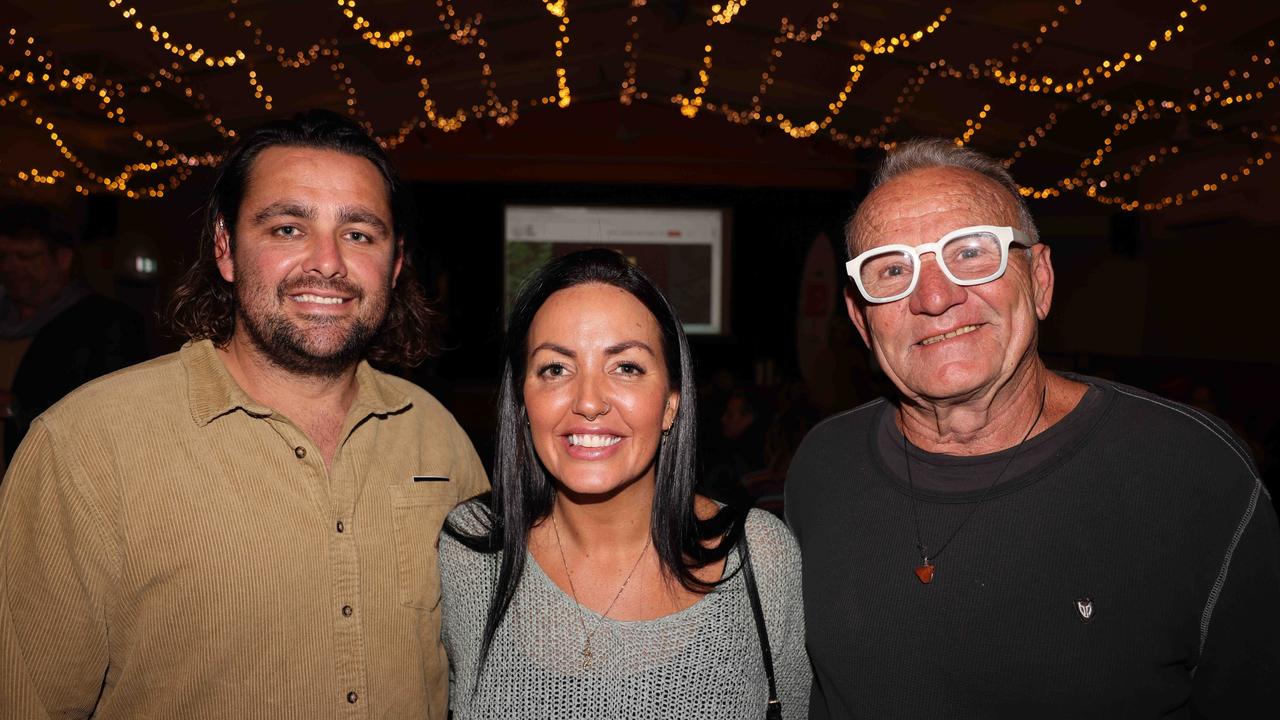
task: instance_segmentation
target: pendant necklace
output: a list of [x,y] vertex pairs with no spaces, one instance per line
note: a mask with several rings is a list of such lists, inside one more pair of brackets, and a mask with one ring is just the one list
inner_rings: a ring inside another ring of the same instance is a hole
[[1033,422],[1015,448],[1009,459],[987,487],[968,513],[954,529],[938,549],[931,554],[923,543],[920,528],[918,501],[914,490],[906,435],[903,432],[903,447],[914,520],[916,544],[921,561],[920,565],[914,568],[914,573],[922,584],[931,584],[936,572],[936,566],[931,561],[936,559],[946,548],[962,528],[973,516],[991,491],[1012,464],[1023,446],[1038,423],[1044,411],[1047,397],[1047,385],[1043,388],[1040,406]]
[[561,560],[569,582],[572,595],[578,610],[578,617],[584,636],[584,644],[581,653],[584,668],[590,667],[593,659],[591,644],[593,638],[601,628],[606,618],[624,591],[651,543],[651,536],[646,538],[645,544],[635,562],[615,595],[592,629],[588,632],[583,615],[583,606],[578,600],[577,594],[564,552],[553,509],[551,516],[555,537]]

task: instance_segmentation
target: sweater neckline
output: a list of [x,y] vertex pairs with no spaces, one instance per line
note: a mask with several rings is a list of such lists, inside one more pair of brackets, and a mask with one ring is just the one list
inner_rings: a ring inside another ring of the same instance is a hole
[[[1082,419],[1074,415],[1089,415],[1084,420],[1090,424],[1072,438],[1050,457],[1028,468],[1024,468],[997,484],[986,497],[993,498],[1019,491],[1037,482],[1075,455],[1079,449],[1104,423],[1117,395],[1113,387],[1092,377],[1063,372],[1064,377],[1087,385],[1100,392],[1099,396],[1087,403],[1083,401],[1053,427],[1070,425]],[[880,428],[886,414],[894,412],[897,406],[892,402],[885,402],[874,416],[868,436],[867,451],[883,480],[901,494],[909,494],[907,478],[886,461],[879,443]],[[948,492],[917,487],[914,494],[920,501],[942,503],[970,503],[983,495],[983,489]],[[987,455],[968,457],[937,455],[912,447],[913,462],[927,462],[931,459],[949,459],[957,465],[978,464],[1008,456],[1012,448]],[[1028,445],[1052,443],[1057,432],[1052,428],[1028,441]],[[898,431],[897,437],[901,443],[901,435]]]
[[[655,626],[678,621],[696,613],[701,614],[705,604],[725,586],[720,585],[705,594],[689,606],[669,614],[653,618],[637,620],[621,620],[605,616],[579,603],[551,579],[532,554],[526,550],[526,567],[532,568],[539,583],[549,588],[553,595],[567,605],[574,607],[576,612],[586,612],[590,620],[597,622],[606,622],[614,626],[637,628],[650,625]],[[730,563],[734,564],[733,570],[736,570],[737,552],[730,552],[722,569],[720,581],[731,574]]]

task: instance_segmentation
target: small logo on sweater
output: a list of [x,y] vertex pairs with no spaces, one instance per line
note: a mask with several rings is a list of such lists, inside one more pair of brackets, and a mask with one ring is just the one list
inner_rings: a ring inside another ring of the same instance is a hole
[[1090,598],[1083,597],[1076,600],[1076,608],[1082,622],[1087,623],[1091,621],[1094,611],[1093,604]]

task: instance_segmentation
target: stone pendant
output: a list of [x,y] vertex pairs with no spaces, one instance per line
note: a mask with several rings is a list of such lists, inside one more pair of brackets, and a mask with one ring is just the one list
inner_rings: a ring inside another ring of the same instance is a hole
[[932,582],[935,572],[935,566],[931,564],[926,560],[919,566],[914,569],[914,571],[919,580],[923,584],[928,584]]

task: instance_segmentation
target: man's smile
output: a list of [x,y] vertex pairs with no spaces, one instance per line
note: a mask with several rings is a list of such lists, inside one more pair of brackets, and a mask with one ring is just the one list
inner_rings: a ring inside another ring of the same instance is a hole
[[349,298],[334,296],[324,296],[306,293],[289,296],[293,301],[301,303],[311,303],[325,305],[339,305],[347,302]]
[[970,333],[978,329],[982,325],[978,324],[971,324],[962,326],[948,332],[932,336],[919,341],[920,345],[925,346],[932,345],[942,341]]

